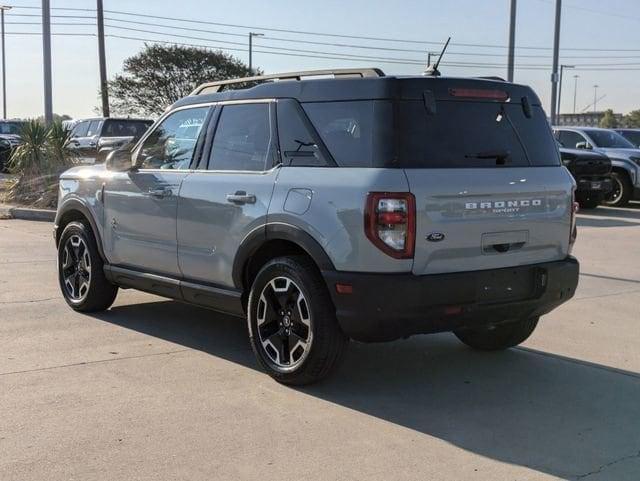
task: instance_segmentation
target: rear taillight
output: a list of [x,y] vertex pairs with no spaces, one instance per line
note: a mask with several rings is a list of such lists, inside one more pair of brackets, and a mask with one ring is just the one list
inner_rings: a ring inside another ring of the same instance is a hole
[[571,215],[570,218],[570,228],[569,247],[570,251],[576,241],[577,235],[577,220],[576,215],[579,209],[579,203],[575,199],[575,186],[572,190]]
[[375,192],[368,194],[365,209],[365,232],[369,240],[381,250],[392,257],[401,259],[414,258],[416,217],[415,199],[412,193],[387,193]]

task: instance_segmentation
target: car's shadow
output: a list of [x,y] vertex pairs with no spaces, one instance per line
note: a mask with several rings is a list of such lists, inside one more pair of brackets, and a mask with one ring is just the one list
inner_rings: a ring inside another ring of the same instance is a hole
[[[440,439],[471,452],[493,459],[522,466],[565,479],[573,479],[591,472],[606,469],[609,464],[640,455],[640,375],[520,347],[501,353],[478,353],[464,347],[451,334],[422,336],[387,344],[351,344],[343,366],[329,379],[317,385],[301,388],[303,392]],[[101,320],[199,350],[258,370],[249,346],[244,322],[170,300],[136,305],[120,305],[96,316]],[[553,329],[553,325],[543,323],[541,329]]]
[[640,203],[632,202],[626,207],[621,208],[601,206],[595,209],[581,209],[577,218],[578,227],[635,227],[640,225]]

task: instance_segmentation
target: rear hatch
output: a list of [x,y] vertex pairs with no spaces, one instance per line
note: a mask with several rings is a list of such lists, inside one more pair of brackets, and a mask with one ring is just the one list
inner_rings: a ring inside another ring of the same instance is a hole
[[490,269],[538,263],[563,259],[568,254],[573,180],[565,169],[561,167],[559,154],[539,101],[530,89],[501,82],[471,80],[466,83],[457,82],[453,88],[425,91],[422,101],[408,100],[397,103],[394,114],[396,163],[404,168],[410,188],[416,199],[416,234],[413,273],[424,274]]

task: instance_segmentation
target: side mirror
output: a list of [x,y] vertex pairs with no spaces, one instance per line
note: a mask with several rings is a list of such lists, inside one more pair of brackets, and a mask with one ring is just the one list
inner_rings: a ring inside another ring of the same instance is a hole
[[578,142],[576,145],[576,149],[592,150],[592,147],[588,142],[584,141],[582,142]]
[[122,172],[130,171],[136,169],[132,162],[131,153],[129,150],[114,150],[109,153],[106,158],[105,163],[106,169],[111,171]]

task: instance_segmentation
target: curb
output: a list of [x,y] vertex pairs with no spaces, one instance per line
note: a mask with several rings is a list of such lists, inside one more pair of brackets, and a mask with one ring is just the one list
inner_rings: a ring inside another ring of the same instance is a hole
[[56,210],[15,207],[2,206],[0,209],[0,219],[4,218],[37,221],[53,222],[55,220]]

